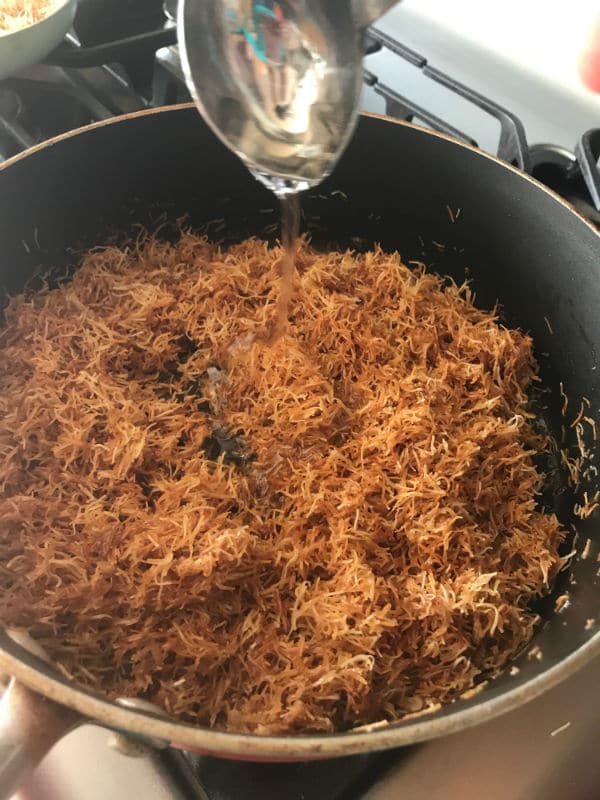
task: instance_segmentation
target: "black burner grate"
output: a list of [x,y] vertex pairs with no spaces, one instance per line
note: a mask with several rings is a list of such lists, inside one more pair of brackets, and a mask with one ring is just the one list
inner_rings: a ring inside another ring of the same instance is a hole
[[[408,48],[380,31],[372,30],[369,34],[369,52],[372,53],[384,47],[422,71],[425,76],[438,83],[460,97],[472,103],[497,120],[500,124],[500,137],[497,153],[499,157],[523,170],[530,172],[531,165],[525,130],[520,120],[513,114],[484,96],[430,65],[425,57]],[[442,119],[409,100],[387,85],[380,82],[370,71],[366,76],[367,83],[372,86],[376,93],[385,99],[387,115],[410,122],[418,118],[434,129],[476,146],[478,142],[466,133],[455,128]]]

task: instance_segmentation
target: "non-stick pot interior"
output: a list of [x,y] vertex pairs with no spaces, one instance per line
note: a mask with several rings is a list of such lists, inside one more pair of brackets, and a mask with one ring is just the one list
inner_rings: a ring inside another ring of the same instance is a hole
[[[575,430],[569,427],[584,397],[590,402],[585,414],[600,426],[600,372],[597,368],[600,349],[600,236],[566,206],[527,178],[491,159],[442,137],[382,119],[365,117],[333,176],[303,200],[304,226],[317,246],[364,248],[378,243],[457,281],[471,280],[479,305],[490,308],[498,301],[503,319],[532,333],[541,367],[542,385],[547,388],[548,420],[558,439],[564,425],[567,446],[575,442]],[[193,108],[187,107],[137,116],[87,130],[25,155],[0,169],[0,284],[6,294],[18,292],[36,273],[51,268],[60,272],[76,267],[81,249],[137,234],[141,225],[153,230],[160,224],[163,236],[173,236],[182,217],[192,226],[205,226],[209,236],[229,242],[251,234],[276,236],[279,217],[276,201],[208,131]],[[553,599],[543,605],[544,623],[535,640],[537,658],[524,652],[515,670],[496,679],[478,698],[459,702],[439,713],[454,714],[463,705],[478,703],[537,678],[597,635],[600,620],[598,598],[599,526],[593,519],[578,521],[568,512],[577,497],[557,490],[554,500],[567,524],[576,524],[576,554],[569,574],[561,577],[555,595],[568,591],[570,599],[557,614]],[[598,453],[591,426],[585,426],[590,464]],[[570,399],[568,420],[561,418],[560,382]],[[592,479],[584,488],[591,498],[598,483]]]

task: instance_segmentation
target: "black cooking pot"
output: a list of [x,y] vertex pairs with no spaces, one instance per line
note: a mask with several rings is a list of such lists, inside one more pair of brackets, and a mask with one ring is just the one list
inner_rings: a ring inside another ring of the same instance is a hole
[[[545,386],[549,389],[550,419],[558,436],[562,422],[560,382],[576,409],[584,396],[589,400],[588,414],[600,428],[600,234],[564,202],[531,179],[494,158],[437,134],[382,118],[365,116],[333,176],[303,199],[305,224],[317,246],[368,247],[377,242],[458,281],[470,277],[479,305],[490,308],[499,300],[504,319],[533,333]],[[137,224],[153,227],[188,214],[193,226],[213,221],[214,238],[233,240],[261,232],[279,219],[274,198],[248,174],[244,166],[209,132],[194,109],[188,106],[144,113],[93,126],[59,138],[13,159],[0,167],[0,282],[8,293],[18,292],[37,268],[76,266],[78,250],[132,233]],[[163,718],[154,712],[119,706],[72,684],[6,633],[0,634],[0,667],[16,678],[2,702],[0,758],[4,763],[4,791],[14,788],[20,770],[41,756],[59,734],[86,718],[141,736],[216,755],[255,760],[288,760],[330,757],[404,745],[450,733],[503,713],[548,689],[600,653],[599,524],[592,518],[582,521],[571,518],[572,499],[559,510],[566,525],[574,521],[578,534],[570,574],[560,577],[555,595],[569,593],[558,612],[551,597],[539,608],[544,620],[530,648],[515,662],[518,668],[504,672],[474,697],[454,702],[434,714],[385,726],[333,735],[259,737],[218,732]],[[599,450],[587,428],[592,459]],[[575,441],[575,430],[567,426],[567,446]],[[582,486],[591,497],[598,483]]]

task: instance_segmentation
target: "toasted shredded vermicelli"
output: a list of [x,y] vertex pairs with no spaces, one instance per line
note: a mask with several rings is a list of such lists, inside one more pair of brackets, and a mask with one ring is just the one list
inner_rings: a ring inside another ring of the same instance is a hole
[[0,0],[0,32],[12,32],[27,27],[44,19],[57,5],[57,0]]
[[529,336],[501,325],[494,314],[474,307],[470,290],[402,264],[398,254],[318,252],[302,246],[288,332],[270,347],[260,338],[274,314],[281,250],[250,239],[225,251],[188,232],[174,245],[151,238],[136,247],[90,252],[70,283],[12,299],[0,339],[0,617],[5,625],[27,629],[69,677],[110,696],[144,696],[178,717],[230,730],[269,733],[344,729],[412,714],[460,695],[504,665],[531,638],[537,619],[530,602],[544,594],[563,563],[557,549],[565,536],[556,518],[535,503],[543,482],[532,458],[547,443],[532,430],[527,391],[537,372]]

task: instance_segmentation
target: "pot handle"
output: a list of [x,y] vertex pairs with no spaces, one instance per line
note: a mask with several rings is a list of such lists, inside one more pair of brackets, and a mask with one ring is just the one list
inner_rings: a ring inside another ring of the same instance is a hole
[[82,722],[83,718],[76,712],[34,692],[12,678],[0,702],[0,800],[8,800],[20,788],[37,765],[56,742]]
[[103,65],[108,62],[139,56],[154,55],[158,49],[174,45],[177,39],[175,26],[139,34],[108,43],[90,46],[75,47],[65,42],[61,43],[53,52],[46,57],[43,63],[69,68],[83,68]]

